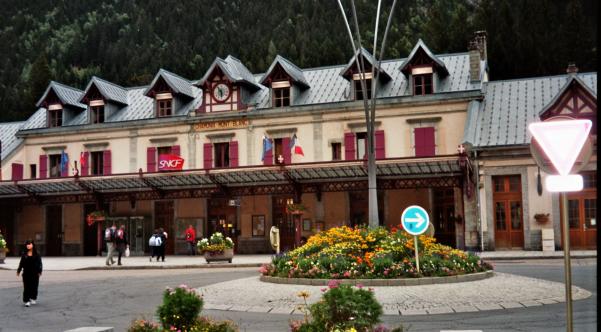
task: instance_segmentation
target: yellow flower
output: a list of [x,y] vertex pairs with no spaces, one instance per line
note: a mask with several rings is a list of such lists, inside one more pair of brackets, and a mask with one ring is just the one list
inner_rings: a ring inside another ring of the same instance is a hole
[[297,293],[297,295],[298,297],[306,299],[307,298],[311,295],[310,294],[308,291],[304,290]]

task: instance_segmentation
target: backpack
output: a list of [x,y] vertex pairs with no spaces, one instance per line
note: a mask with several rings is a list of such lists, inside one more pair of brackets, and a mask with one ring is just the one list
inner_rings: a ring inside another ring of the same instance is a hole
[[117,236],[116,234],[117,239],[122,240],[124,239],[124,233],[123,229],[119,229],[117,232]]
[[156,246],[160,246],[162,241],[160,237],[156,235],[152,235],[149,240],[149,246],[156,247]]
[[114,230],[110,227],[105,229],[105,240],[108,242],[113,242],[114,240],[115,234]]

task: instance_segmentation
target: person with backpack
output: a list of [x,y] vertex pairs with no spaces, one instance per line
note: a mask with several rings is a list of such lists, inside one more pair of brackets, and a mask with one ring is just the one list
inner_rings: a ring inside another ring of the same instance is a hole
[[128,242],[127,237],[125,231],[125,226],[120,224],[120,228],[116,231],[115,239],[115,243],[117,248],[118,254],[118,266],[122,265],[121,260],[121,258],[124,254],[128,247]]
[[162,238],[159,234],[159,230],[155,229],[152,236],[150,237],[149,241],[149,245],[151,253],[151,255],[149,259],[150,262],[152,262],[152,258],[157,257],[157,261],[158,261],[160,253],[160,247],[162,243]]
[[195,255],[196,249],[196,233],[194,229],[193,225],[189,225],[188,229],[185,232],[185,240],[187,244],[188,252],[189,255]]
[[105,229],[105,238],[107,249],[107,254],[106,265],[109,266],[115,263],[115,262],[113,258],[115,250],[115,240],[116,226],[113,222],[112,226]]

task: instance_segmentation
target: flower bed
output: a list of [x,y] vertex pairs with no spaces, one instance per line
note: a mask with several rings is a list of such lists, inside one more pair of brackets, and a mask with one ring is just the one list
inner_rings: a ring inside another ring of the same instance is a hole
[[268,276],[292,278],[339,279],[381,279],[452,276],[487,271],[493,268],[484,262],[478,257],[450,247],[436,243],[435,238],[423,235],[418,238],[420,273],[416,269],[413,237],[400,229],[394,228],[390,231],[380,227],[373,229],[343,227],[333,228],[310,237],[305,245],[272,259],[272,263],[262,266],[260,270],[262,275]]

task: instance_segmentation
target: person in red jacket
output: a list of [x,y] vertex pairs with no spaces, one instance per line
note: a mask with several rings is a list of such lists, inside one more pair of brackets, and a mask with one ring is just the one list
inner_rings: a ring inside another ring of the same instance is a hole
[[195,255],[196,251],[196,233],[193,227],[193,225],[189,225],[188,229],[185,232],[185,240],[187,244],[188,248],[188,254],[191,255]]

